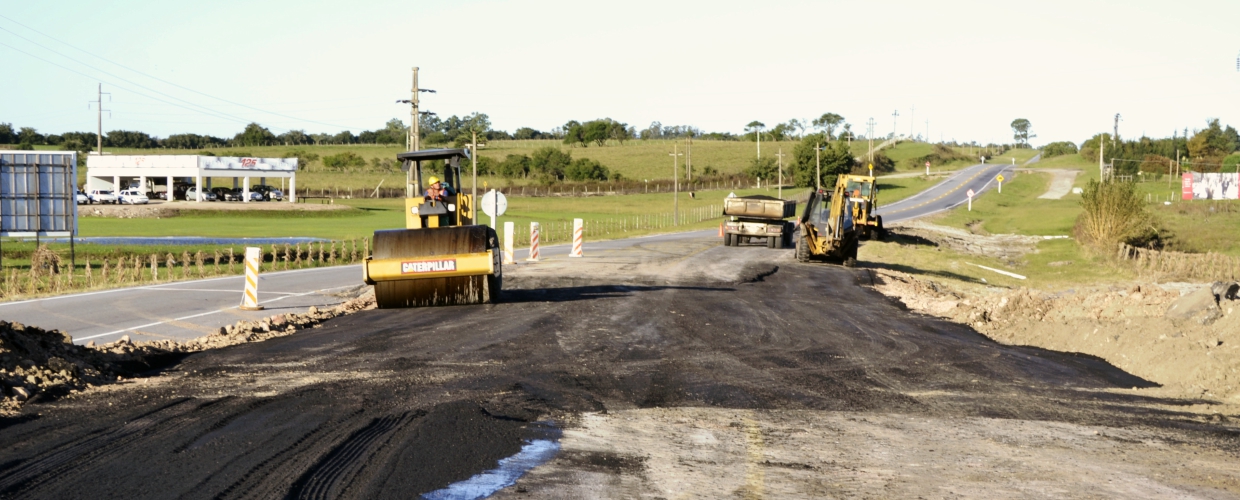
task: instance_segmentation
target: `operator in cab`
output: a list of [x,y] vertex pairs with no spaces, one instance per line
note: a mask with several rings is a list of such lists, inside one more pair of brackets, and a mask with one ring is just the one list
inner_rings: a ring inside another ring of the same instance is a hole
[[432,176],[428,179],[429,185],[424,194],[425,199],[429,201],[444,201],[446,197],[455,194],[450,186],[445,185],[437,176]]

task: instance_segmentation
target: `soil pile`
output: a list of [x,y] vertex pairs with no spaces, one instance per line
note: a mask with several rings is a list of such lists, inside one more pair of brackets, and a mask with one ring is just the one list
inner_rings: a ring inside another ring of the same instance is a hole
[[962,229],[937,225],[919,221],[894,223],[889,229],[898,237],[902,236],[908,239],[927,241],[937,246],[948,248],[959,252],[996,258],[1011,262],[1019,260],[1023,255],[1037,252],[1037,243],[1048,238],[1041,236],[1033,236],[1009,234],[978,234]]
[[876,270],[875,289],[901,301],[910,309],[963,323],[1004,344],[1033,346],[1065,352],[1076,352],[1097,356],[1128,372],[1157,383],[1176,396],[1214,399],[1231,404],[1240,403],[1240,315],[1236,292],[1240,285],[1229,283],[1199,284],[1133,284],[1126,288],[1108,287],[1049,294],[1030,289],[995,290],[988,294],[969,294],[942,284],[895,271]]
[[321,322],[340,316],[375,307],[373,291],[366,292],[330,309],[311,308],[304,314],[279,314],[257,321],[242,321],[224,327],[217,333],[182,343],[169,340],[132,342],[127,335],[116,341],[100,345],[91,342],[84,346],[74,345],[69,335],[56,329],[50,331],[18,323],[0,322],[0,415],[16,413],[25,402],[45,397],[58,397],[137,375],[175,360],[181,354],[264,340],[289,335],[301,329],[318,327]]

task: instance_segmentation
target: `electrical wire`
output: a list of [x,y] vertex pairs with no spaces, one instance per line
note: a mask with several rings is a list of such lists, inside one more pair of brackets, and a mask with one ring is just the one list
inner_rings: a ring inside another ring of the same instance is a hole
[[[181,84],[173,83],[147,73],[141,72],[136,69],[121,65],[117,62],[111,61],[105,58],[72,45],[72,43],[65,42],[55,37],[34,29],[4,15],[0,14],[2,18],[26,29],[34,32],[63,44],[74,50],[85,53],[90,56],[99,58],[99,60],[121,68],[128,69],[128,71],[140,74],[145,77],[151,78],[158,82],[169,84],[173,87],[181,88],[185,91],[191,92],[215,99],[225,103],[236,105],[240,107],[255,110],[255,112],[277,115],[277,117],[285,118],[311,123],[346,129],[356,129],[365,130],[365,128],[359,127],[348,127],[344,125],[320,122],[319,121],[296,117],[286,114],[274,112],[271,110],[256,108],[251,105],[236,102],[220,97],[212,96],[208,93],[197,91],[194,89],[183,86]],[[64,55],[64,53],[58,52],[50,47],[44,46],[37,42],[20,35],[13,31],[5,29],[5,27],[0,27],[0,30],[8,32],[15,36],[32,43],[65,58],[70,61],[76,62],[80,65],[88,67],[113,77],[123,79],[121,80],[149,90],[150,91],[161,94],[163,96],[178,100],[187,104],[196,105],[196,107],[205,108],[200,104],[191,103],[187,100],[178,98],[165,93],[160,92],[155,89],[143,86],[143,84],[137,83],[98,68],[77,60],[75,58]]]
[[[200,113],[238,123],[248,124],[252,121],[229,115],[190,108],[177,103],[168,101],[152,96],[109,82],[99,79],[101,82],[113,87],[160,102],[185,109],[193,112]],[[90,78],[96,78],[96,77],[73,69],[16,48],[1,41],[0,46],[6,47],[23,54],[61,68],[76,74]]]

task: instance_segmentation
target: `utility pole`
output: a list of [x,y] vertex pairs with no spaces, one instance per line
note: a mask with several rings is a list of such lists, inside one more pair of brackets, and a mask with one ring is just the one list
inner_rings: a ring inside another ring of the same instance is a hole
[[[472,144],[471,151],[472,175],[472,188],[470,213],[473,224],[477,225],[477,214],[476,210],[478,206],[477,181],[477,131],[471,124]],[[492,219],[492,226],[496,225],[493,219],[499,215],[497,214]],[[495,198],[498,199],[498,193]]]
[[678,152],[678,145],[674,143],[674,152],[668,155],[673,157],[674,190],[673,225],[678,225],[678,164],[677,157],[683,155]]
[[820,152],[822,148],[820,143],[817,143],[815,148],[816,160],[816,177],[815,182],[817,191],[821,192],[821,171]]
[[[97,143],[96,154],[101,155],[103,154],[102,143],[102,114],[105,110],[102,109],[102,95],[107,94],[110,101],[110,93],[103,93],[101,90],[101,82],[98,87],[98,96],[96,101],[90,101],[90,103],[96,103],[98,112],[97,125]],[[111,110],[107,110],[110,114]]]
[[914,136],[915,118],[915,105],[911,106],[910,117],[910,135],[909,133],[910,140]]
[[687,177],[686,175],[687,182],[692,182],[691,152],[692,142],[692,133],[690,133],[688,137],[688,147],[686,157],[686,167]]
[[[410,151],[420,151],[420,116],[424,114],[435,115],[431,112],[421,112],[419,108],[419,94],[423,92],[435,93],[435,90],[425,89],[420,89],[418,82],[418,67],[412,67],[412,81],[411,98],[407,100],[398,100],[397,103],[411,104],[411,124],[406,149]],[[413,185],[414,169],[420,169],[420,162],[415,162],[407,172],[406,187],[406,197],[413,197],[414,189]]]
[[782,186],[783,182],[782,171],[782,158],[785,156],[782,152],[782,146],[778,151],[777,156],[778,160],[779,182],[778,189],[778,193],[777,197],[782,198]]
[[930,142],[929,127],[929,122],[931,122],[927,119],[925,123],[926,123],[926,134],[925,139],[928,144]]
[[892,138],[896,138],[895,137],[897,133],[898,122],[898,118],[899,114],[897,109],[893,113],[893,127]]
[[760,138],[762,125],[757,127],[755,127],[756,140],[757,144],[757,157],[759,160],[761,156],[760,153]]
[[868,160],[871,164],[873,161],[873,152],[874,146],[873,141],[874,129],[876,122],[872,116],[867,122],[868,129],[867,133],[868,147]]
[[1116,143],[1118,135],[1118,124],[1121,119],[1121,114],[1117,113],[1114,119],[1114,131],[1112,139],[1112,145],[1114,150],[1117,146]]

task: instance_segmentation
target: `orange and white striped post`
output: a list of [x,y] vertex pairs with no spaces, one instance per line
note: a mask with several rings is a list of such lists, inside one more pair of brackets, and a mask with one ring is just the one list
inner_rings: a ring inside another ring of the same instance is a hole
[[265,309],[257,302],[257,293],[259,274],[259,270],[262,259],[262,250],[258,247],[246,247],[245,252],[245,283],[243,299],[239,308],[243,310],[253,311]]
[[583,257],[584,224],[582,219],[578,218],[574,220],[573,240],[572,247],[569,257]]
[[537,222],[530,222],[530,246],[529,255],[526,261],[539,261],[539,246],[540,224]]
[[514,264],[515,262],[513,250],[513,242],[515,231],[515,224],[511,221],[506,221],[504,224],[504,243],[502,264]]

